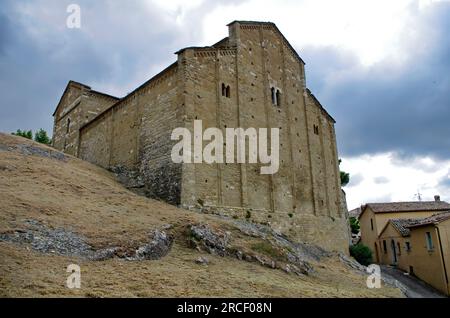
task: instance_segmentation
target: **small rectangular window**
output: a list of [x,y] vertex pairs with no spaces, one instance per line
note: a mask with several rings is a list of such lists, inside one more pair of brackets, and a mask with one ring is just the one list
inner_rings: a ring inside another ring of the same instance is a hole
[[387,253],[387,245],[386,240],[383,240],[383,250],[386,255]]
[[373,231],[374,230],[373,219],[370,220],[371,224],[371,230]]
[[434,248],[431,234],[430,232],[426,232],[426,237],[427,247],[428,251],[432,251]]
[[313,130],[314,128],[314,134],[319,135],[319,126],[315,125],[314,124]]

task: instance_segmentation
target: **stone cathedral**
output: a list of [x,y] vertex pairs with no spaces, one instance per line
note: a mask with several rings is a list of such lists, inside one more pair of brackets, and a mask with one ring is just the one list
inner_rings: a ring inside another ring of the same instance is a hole
[[[295,240],[317,244],[329,250],[347,251],[349,245],[346,204],[341,188],[334,120],[306,86],[304,62],[274,23],[267,22],[235,21],[228,25],[230,35],[211,46],[183,48],[177,52],[177,61],[124,97],[119,98],[96,91],[81,83],[69,82],[54,112],[53,147],[110,170],[127,171],[133,184],[147,195],[184,208],[225,215],[235,218],[269,225],[275,230]],[[204,129],[215,127],[224,130],[228,127],[250,127],[279,128],[279,170],[276,174],[266,175],[260,173],[260,164],[219,164],[215,163],[177,164],[172,161],[171,152],[176,141],[171,140],[172,131],[180,126],[192,130],[195,120],[202,120]]]

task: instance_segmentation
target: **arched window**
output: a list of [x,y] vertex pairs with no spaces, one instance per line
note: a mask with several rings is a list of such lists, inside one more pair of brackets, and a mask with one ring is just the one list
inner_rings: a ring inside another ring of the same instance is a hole
[[275,105],[276,105],[276,92],[274,87],[271,88],[271,92],[272,104]]
[[280,90],[277,90],[276,93],[276,104],[277,106],[281,106],[281,94]]
[[231,96],[231,88],[230,86],[225,84],[226,83],[222,83],[222,96],[225,97],[230,98]]

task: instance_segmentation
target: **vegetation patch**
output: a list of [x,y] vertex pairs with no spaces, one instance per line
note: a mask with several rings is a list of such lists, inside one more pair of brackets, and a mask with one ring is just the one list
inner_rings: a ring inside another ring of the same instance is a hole
[[276,260],[285,260],[285,253],[281,250],[274,247],[271,243],[266,241],[262,241],[262,242],[255,243],[251,245],[251,249],[256,252],[270,257]]

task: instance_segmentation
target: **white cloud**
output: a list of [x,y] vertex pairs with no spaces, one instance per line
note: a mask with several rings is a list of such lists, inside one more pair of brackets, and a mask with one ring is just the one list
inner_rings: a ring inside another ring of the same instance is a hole
[[402,61],[408,48],[398,46],[413,21],[417,10],[423,10],[437,1],[421,2],[420,6],[418,0],[398,0],[394,1],[386,0],[346,0],[338,1],[332,0],[272,1],[251,0],[240,4],[219,6],[205,17],[203,21],[203,27],[205,34],[203,44],[208,44],[225,35],[224,25],[234,20],[254,20],[275,22],[291,43],[299,49],[307,45],[320,46],[334,46],[354,52],[359,58],[362,64],[368,66],[378,62],[389,55],[391,59]]

